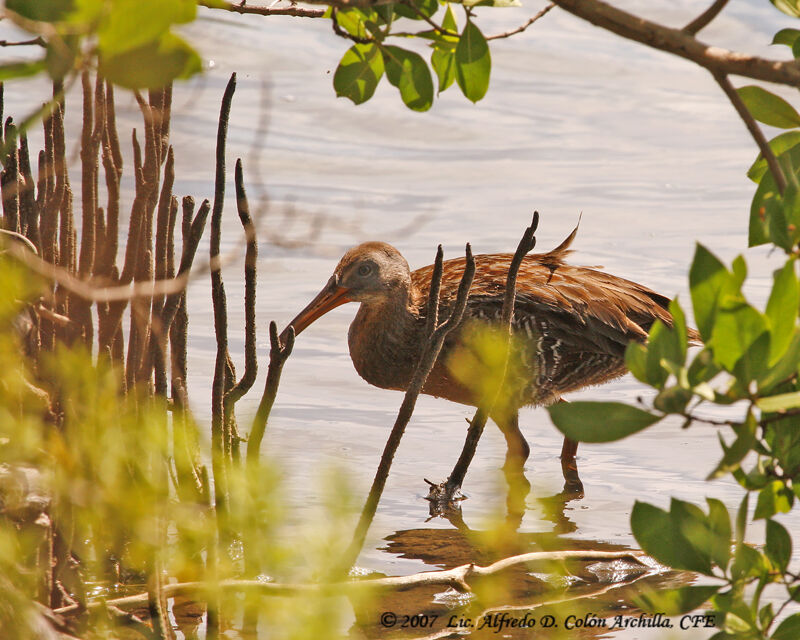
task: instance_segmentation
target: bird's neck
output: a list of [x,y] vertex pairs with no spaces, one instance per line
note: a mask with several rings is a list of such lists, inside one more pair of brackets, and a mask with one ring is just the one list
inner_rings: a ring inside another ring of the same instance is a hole
[[371,384],[384,388],[401,390],[407,388],[419,357],[424,329],[424,318],[420,316],[419,303],[420,295],[414,290],[403,290],[384,300],[373,302],[363,302],[352,323],[348,335],[351,358],[359,375]]

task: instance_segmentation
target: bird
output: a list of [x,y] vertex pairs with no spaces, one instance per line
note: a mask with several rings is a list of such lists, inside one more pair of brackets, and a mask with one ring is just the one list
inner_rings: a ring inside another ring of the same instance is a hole
[[[566,261],[578,227],[551,252],[526,254],[520,265],[516,285],[516,299],[511,324],[514,366],[506,377],[513,384],[503,410],[490,413],[506,439],[508,459],[524,464],[531,450],[519,427],[519,409],[526,406],[547,406],[562,400],[562,395],[611,380],[626,374],[625,351],[630,342],[644,343],[653,324],[658,320],[671,327],[670,299],[640,284],[591,267],[570,265]],[[284,344],[291,327],[297,336],[328,311],[350,302],[361,303],[348,331],[349,352],[356,371],[366,382],[379,388],[405,391],[408,387],[425,343],[427,302],[434,265],[412,271],[399,250],[384,242],[370,240],[348,250],[319,294],[289,323],[280,338]],[[480,384],[470,384],[456,364],[471,354],[471,377],[481,378],[481,356],[475,353],[475,331],[497,325],[500,321],[508,272],[513,256],[509,253],[475,255],[475,274],[462,320],[447,336],[440,353],[422,389],[422,393],[477,407],[481,401]],[[453,306],[467,260],[463,256],[442,262],[439,317],[446,317]],[[561,458],[566,480],[568,467],[578,473],[574,462],[578,443],[565,437]],[[689,339],[697,339],[697,333],[689,329]],[[576,486],[582,491],[579,478]]]

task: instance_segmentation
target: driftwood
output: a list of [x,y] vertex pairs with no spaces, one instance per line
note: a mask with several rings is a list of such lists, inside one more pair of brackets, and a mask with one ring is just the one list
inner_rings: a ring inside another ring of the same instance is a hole
[[[570,561],[628,560],[642,566],[644,571],[652,572],[657,565],[641,552],[619,552],[568,550],[551,552],[533,552],[507,557],[484,567],[472,564],[463,565],[447,570],[422,572],[406,576],[341,581],[330,583],[289,584],[273,583],[256,580],[222,580],[217,583],[193,582],[168,584],[163,586],[163,592],[166,597],[183,596],[202,597],[215,590],[256,593],[263,596],[281,596],[300,595],[304,593],[324,593],[337,596],[349,592],[363,590],[403,590],[426,585],[448,586],[463,592],[471,592],[470,580],[495,575],[510,568],[521,565]],[[126,607],[147,603],[147,593],[133,595],[88,603],[87,608],[97,608],[106,605]],[[81,610],[77,604],[53,610],[56,615],[68,615],[77,613]]]

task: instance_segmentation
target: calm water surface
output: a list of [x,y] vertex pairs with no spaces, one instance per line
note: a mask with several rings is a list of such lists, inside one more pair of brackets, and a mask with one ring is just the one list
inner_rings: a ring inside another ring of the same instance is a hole
[[[744,174],[756,154],[746,130],[710,76],[685,61],[620,40],[556,10],[523,34],[494,44],[492,82],[486,99],[474,106],[451,88],[426,115],[409,112],[385,81],[370,102],[358,107],[334,95],[331,76],[347,46],[324,21],[275,18],[204,18],[187,31],[213,65],[206,75],[175,91],[172,137],[176,150],[177,195],[212,196],[214,135],[221,94],[230,72],[239,73],[229,135],[228,162],[242,156],[252,208],[268,193],[271,205],[260,213],[261,237],[302,240],[316,219],[326,220],[316,240],[296,249],[264,241],[260,248],[258,303],[262,387],[268,348],[267,323],[274,318],[282,328],[322,287],[344,249],[366,239],[381,239],[397,245],[414,269],[430,263],[440,242],[447,257],[459,256],[468,240],[476,253],[513,251],[535,208],[542,213],[537,246],[545,251],[562,241],[583,214],[572,262],[598,266],[688,302],[688,265],[698,240],[729,261],[746,246],[747,211],[753,187]],[[554,510],[538,500],[558,494],[563,483],[558,457],[562,440],[543,409],[523,410],[520,421],[533,449],[525,471],[533,487],[518,529],[532,549],[559,534],[558,546],[606,548],[636,544],[628,528],[631,508],[637,498],[666,507],[671,495],[700,504],[708,494],[736,509],[741,492],[731,481],[704,481],[721,454],[714,428],[700,425],[682,431],[676,421],[665,421],[634,437],[609,445],[580,445],[578,462],[587,494]],[[288,498],[298,521],[308,520],[325,500],[323,471],[334,466],[348,471],[356,496],[366,495],[402,394],[370,387],[353,371],[345,336],[356,307],[349,304],[318,321],[300,337],[286,369],[263,449],[283,465]],[[468,552],[451,558],[454,523],[429,518],[423,479],[445,480],[461,449],[470,408],[422,397],[397,454],[381,505],[358,566],[396,576],[472,560]],[[506,446],[498,430],[489,424],[466,479],[462,529],[481,529],[488,517],[505,511],[505,487],[500,470]],[[702,36],[714,44],[775,57],[785,53],[767,46],[774,31],[792,22],[763,2],[735,2]],[[207,283],[195,282],[190,293],[190,393],[198,417],[209,417],[208,396],[215,349]],[[617,3],[676,26],[687,23],[706,3],[684,1]],[[226,267],[232,356],[242,362],[241,263]],[[751,269],[748,291],[755,302],[763,305],[777,256],[748,250]],[[538,3],[524,8],[481,12],[478,24],[486,34],[511,29],[541,7]],[[571,398],[631,401],[644,391],[631,376],[575,395]],[[243,252],[233,201],[229,198],[222,252]],[[133,102],[121,95],[120,131],[140,124]],[[255,390],[238,405],[243,425],[259,401]],[[790,530],[800,531],[800,512],[782,520]],[[628,631],[615,634],[622,638],[651,637],[647,633]],[[763,541],[762,524],[751,528],[753,542]]]

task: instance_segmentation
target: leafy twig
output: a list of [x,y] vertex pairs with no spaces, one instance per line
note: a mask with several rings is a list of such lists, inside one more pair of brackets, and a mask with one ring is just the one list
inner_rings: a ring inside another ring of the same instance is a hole
[[337,17],[338,13],[338,9],[336,7],[332,7],[331,12],[331,17],[332,27],[335,34],[343,38],[348,39],[359,44],[370,44],[375,42],[375,39],[371,37],[362,37],[351,34],[345,30],[339,25]]
[[427,23],[437,32],[443,35],[454,37],[459,37],[459,34],[448,30],[435,23],[432,19],[423,12],[410,0],[400,0],[400,3],[406,6],[414,12],[421,19]]

